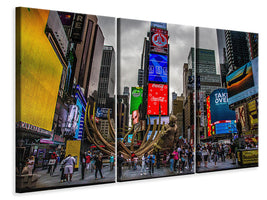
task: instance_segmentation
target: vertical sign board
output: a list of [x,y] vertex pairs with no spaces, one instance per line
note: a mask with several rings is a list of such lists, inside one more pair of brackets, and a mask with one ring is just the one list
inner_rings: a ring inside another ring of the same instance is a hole
[[151,30],[151,36],[150,51],[152,52],[168,54],[168,31],[166,30],[161,29],[152,27]]
[[150,115],[159,115],[159,110],[161,111],[161,115],[164,116],[168,115],[168,85],[162,84],[149,83],[148,86],[148,97],[147,114]]
[[132,112],[139,109],[140,104],[142,104],[143,98],[143,88],[141,87],[132,87],[131,90],[131,99],[130,110],[130,114],[132,114]]
[[76,162],[75,163],[75,168],[79,168],[80,151],[81,145],[81,140],[68,140],[66,143],[66,150],[65,154],[66,156],[70,154],[71,154],[72,157],[74,157]]
[[210,105],[210,96],[208,96],[206,101],[207,103],[207,116],[208,130],[208,136],[211,136],[211,120]]
[[168,59],[167,55],[154,54],[150,54],[149,57],[149,68],[148,81],[151,81],[163,83],[167,83],[168,81]]

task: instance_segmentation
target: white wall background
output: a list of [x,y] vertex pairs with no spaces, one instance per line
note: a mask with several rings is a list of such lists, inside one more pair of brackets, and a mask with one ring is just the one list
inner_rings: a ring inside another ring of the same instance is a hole
[[[92,1],[84,0],[62,0],[58,1],[52,0],[45,0],[41,1],[31,0],[14,0],[12,1],[1,1],[1,64],[1,103],[3,108],[1,114],[1,127],[0,131],[1,135],[1,169],[0,174],[1,196],[8,199],[27,198],[27,200],[34,199],[79,199],[134,199],[219,199],[264,199],[266,195],[267,161],[265,119],[265,115],[266,108],[264,104],[266,100],[266,93],[264,89],[266,82],[265,74],[267,65],[265,55],[267,52],[266,45],[266,6],[264,6],[264,1],[256,0],[252,1],[248,0],[237,1],[229,0],[224,0],[222,4],[215,0],[187,1],[156,0],[152,1],[136,0],[132,1],[118,0],[97,0]],[[15,172],[14,168],[15,162],[15,75],[15,7],[18,6],[85,13],[99,15],[145,20],[160,21],[177,24],[226,29],[255,32],[259,32],[260,60],[260,103],[259,107],[260,111],[260,167],[254,168],[184,176],[137,181],[113,184],[80,187],[65,189],[37,192],[26,194],[15,194]]]

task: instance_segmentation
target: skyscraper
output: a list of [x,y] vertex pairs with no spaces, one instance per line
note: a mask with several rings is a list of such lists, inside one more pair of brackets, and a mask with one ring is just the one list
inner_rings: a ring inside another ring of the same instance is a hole
[[227,73],[230,73],[236,70],[241,67],[248,62],[249,62],[249,53],[247,39],[247,34],[244,32],[233,31],[225,30],[225,37],[227,52],[227,58],[229,65],[229,72]]
[[115,77],[115,52],[113,47],[111,46],[104,46],[101,64],[98,86],[98,98],[97,103],[98,107],[105,108],[113,108],[113,104],[110,99],[113,98],[114,101],[114,97]]

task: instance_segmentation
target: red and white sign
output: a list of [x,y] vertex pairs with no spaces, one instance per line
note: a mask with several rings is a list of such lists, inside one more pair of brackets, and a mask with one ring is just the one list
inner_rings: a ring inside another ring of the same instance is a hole
[[168,85],[160,84],[149,83],[148,86],[148,95],[147,114],[150,115],[159,115],[159,108],[161,111],[161,115],[168,115]]
[[168,31],[166,30],[155,28],[151,28],[151,52],[166,53],[168,53]]

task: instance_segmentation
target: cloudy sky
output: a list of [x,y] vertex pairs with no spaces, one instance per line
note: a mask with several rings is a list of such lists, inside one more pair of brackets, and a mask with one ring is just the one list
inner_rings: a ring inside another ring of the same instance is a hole
[[[120,22],[121,30],[118,34],[117,40],[119,40],[121,49],[120,54],[120,66],[121,76],[117,78],[120,83],[120,93],[122,94],[124,85],[129,87],[129,88],[137,86],[138,70],[141,65],[141,57],[143,46],[144,38],[150,30],[150,21],[144,21],[128,19],[121,19]],[[167,24],[167,28],[169,36],[170,54],[169,63],[170,68],[169,77],[170,82],[169,99],[171,99],[172,92],[176,92],[180,96],[183,92],[183,65],[188,62],[188,56],[191,47],[194,47],[195,27],[191,26],[186,26],[174,24]],[[217,44],[216,29],[200,28],[199,31],[199,48],[211,49],[215,51],[217,66],[217,72],[218,74],[219,64],[217,49]],[[105,37],[105,45],[111,45],[115,47],[115,25],[116,19],[114,18],[104,17],[98,16],[99,21],[98,22],[102,30]]]

